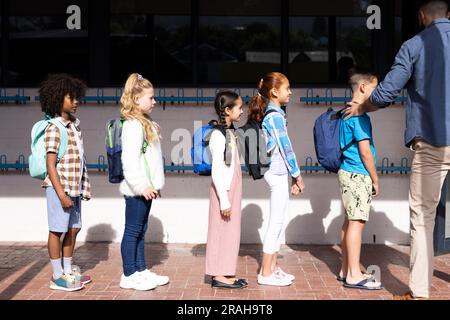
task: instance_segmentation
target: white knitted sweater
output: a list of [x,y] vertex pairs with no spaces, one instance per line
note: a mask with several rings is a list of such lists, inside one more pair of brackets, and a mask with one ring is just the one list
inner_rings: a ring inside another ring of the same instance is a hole
[[[124,122],[122,133],[122,162],[124,178],[120,185],[120,191],[123,195],[130,196],[140,196],[147,188],[152,187],[157,190],[161,190],[165,184],[164,169],[161,147],[159,140],[156,144],[149,143],[145,154],[142,153],[142,148],[144,136],[143,125],[136,119]],[[149,166],[151,177],[147,177],[144,164],[144,156]]]

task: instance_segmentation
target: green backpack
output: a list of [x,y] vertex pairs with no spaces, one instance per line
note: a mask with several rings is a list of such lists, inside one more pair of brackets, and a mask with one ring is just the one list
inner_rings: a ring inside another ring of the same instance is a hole
[[61,122],[56,119],[50,119],[47,115],[45,120],[42,120],[35,123],[31,131],[31,154],[29,157],[29,172],[32,178],[36,178],[44,181],[47,175],[46,160],[45,131],[50,123],[55,125],[58,127],[60,135],[60,144],[58,150],[57,158],[57,162],[59,162],[65,153],[67,148],[68,140],[67,130],[66,129]]

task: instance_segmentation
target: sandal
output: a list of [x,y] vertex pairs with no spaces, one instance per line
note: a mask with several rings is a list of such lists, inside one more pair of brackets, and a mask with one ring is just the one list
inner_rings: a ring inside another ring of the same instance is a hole
[[366,285],[371,282],[375,282],[374,279],[370,278],[368,279],[363,280],[356,284],[349,284],[346,282],[345,281],[343,286],[346,288],[356,289],[369,290],[380,290],[384,289],[383,285],[381,284],[378,286],[373,287],[371,286]]

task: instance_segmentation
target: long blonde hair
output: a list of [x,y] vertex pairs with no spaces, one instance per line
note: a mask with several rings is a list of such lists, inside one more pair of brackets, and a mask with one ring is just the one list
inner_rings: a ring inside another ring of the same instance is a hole
[[142,112],[138,105],[134,102],[134,98],[143,92],[143,90],[153,88],[153,86],[149,80],[144,78],[139,73],[133,73],[128,78],[125,84],[124,90],[120,100],[121,104],[121,115],[127,120],[137,119],[142,125],[145,131],[145,140],[154,144],[158,142],[161,138],[160,134],[161,132],[160,126],[154,121],[152,119],[149,114]]

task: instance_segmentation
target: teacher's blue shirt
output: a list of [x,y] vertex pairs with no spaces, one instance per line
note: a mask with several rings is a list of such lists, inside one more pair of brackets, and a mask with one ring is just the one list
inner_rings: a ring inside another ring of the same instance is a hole
[[409,147],[415,139],[419,138],[437,147],[450,146],[450,21],[444,18],[437,19],[423,31],[403,44],[395,59],[391,70],[370,97],[371,104],[380,107],[386,107],[399,95],[402,89],[406,86],[408,94],[408,98],[406,110],[406,120],[405,143]]

